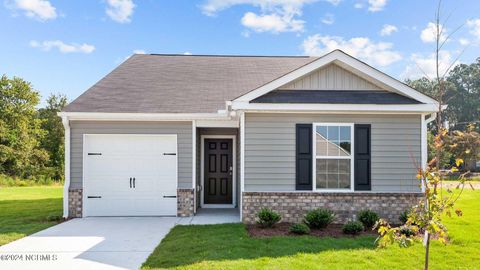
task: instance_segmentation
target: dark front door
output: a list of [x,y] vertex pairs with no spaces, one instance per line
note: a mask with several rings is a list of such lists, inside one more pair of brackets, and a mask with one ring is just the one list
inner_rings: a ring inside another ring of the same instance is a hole
[[233,168],[232,159],[233,161],[232,152],[233,147],[232,139],[205,139],[204,146],[204,204],[232,204],[232,187],[233,185],[232,180]]

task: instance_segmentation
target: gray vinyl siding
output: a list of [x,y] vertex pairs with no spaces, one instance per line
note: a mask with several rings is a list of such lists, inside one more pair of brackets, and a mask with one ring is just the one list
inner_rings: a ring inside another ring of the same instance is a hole
[[177,134],[178,154],[178,188],[192,188],[192,126],[191,122],[109,122],[87,121],[70,121],[71,133],[71,155],[70,159],[71,163],[71,180],[70,189],[82,188],[83,154],[83,135],[86,134]]
[[381,88],[335,64],[330,64],[325,67],[315,71],[279,88],[279,89],[296,90],[381,90]]
[[421,115],[344,115],[314,114],[259,114],[247,113],[245,120],[245,191],[295,191],[295,123],[333,122],[363,124],[371,124],[371,147],[372,191],[383,192],[414,192],[419,191],[418,182],[415,177],[416,173],[415,164],[419,164],[421,159]]

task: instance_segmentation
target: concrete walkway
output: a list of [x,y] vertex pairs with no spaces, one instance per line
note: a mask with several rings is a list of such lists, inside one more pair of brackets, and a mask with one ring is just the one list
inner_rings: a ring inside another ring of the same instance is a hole
[[164,237],[176,224],[206,224],[239,222],[238,212],[230,212],[228,216],[208,211],[192,218],[162,217],[102,217],[75,219],[68,221],[0,247],[0,269],[4,270],[27,269],[37,270],[46,269],[79,269],[84,270],[95,269],[138,269]]

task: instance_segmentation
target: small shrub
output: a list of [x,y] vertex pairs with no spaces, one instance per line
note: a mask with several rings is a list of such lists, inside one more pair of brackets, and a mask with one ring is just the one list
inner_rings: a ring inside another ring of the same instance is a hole
[[404,225],[402,226],[401,226],[399,231],[400,233],[401,234],[407,236],[405,237],[410,237],[415,235],[416,234],[414,230],[408,226]]
[[379,219],[379,217],[377,213],[373,211],[369,210],[363,210],[358,213],[358,221],[360,221],[366,229],[369,229],[373,227]]
[[406,223],[408,219],[409,211],[407,210],[403,212],[402,212],[399,217],[400,222],[403,224],[405,224]]
[[51,215],[47,216],[47,221],[50,222],[58,222],[62,221],[63,217],[60,215]]
[[319,209],[315,209],[308,212],[307,213],[305,217],[305,223],[311,228],[319,229],[327,227],[329,224],[333,222],[335,216],[333,212],[334,211],[332,211],[328,209],[320,208]]
[[262,208],[257,214],[257,219],[258,217],[257,224],[258,224],[262,227],[267,228],[274,227],[272,226],[281,220],[281,216],[276,212],[268,208]]
[[364,227],[362,223],[358,221],[350,221],[345,224],[344,225],[342,229],[343,231],[343,233],[348,234],[355,235],[363,231],[364,229]]
[[302,223],[297,223],[299,224],[293,224],[289,229],[290,232],[293,233],[301,235],[305,234],[309,234],[310,233],[310,229],[306,224]]

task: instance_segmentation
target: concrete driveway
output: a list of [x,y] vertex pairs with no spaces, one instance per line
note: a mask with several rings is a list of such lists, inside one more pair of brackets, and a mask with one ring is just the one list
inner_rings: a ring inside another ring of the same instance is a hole
[[10,270],[19,269],[80,269],[84,270],[93,269],[138,269],[171,228],[182,219],[174,217],[126,217],[102,218],[93,218],[74,219],[21,239],[0,247],[0,269]]

